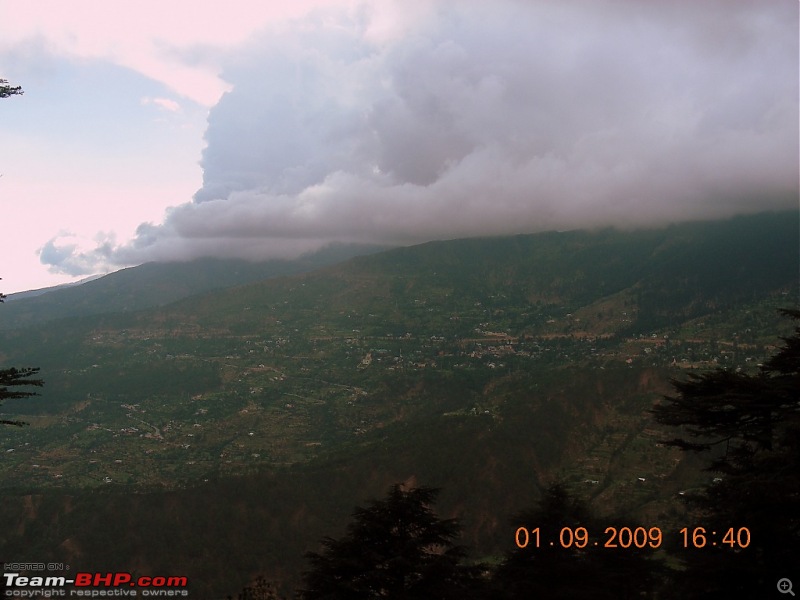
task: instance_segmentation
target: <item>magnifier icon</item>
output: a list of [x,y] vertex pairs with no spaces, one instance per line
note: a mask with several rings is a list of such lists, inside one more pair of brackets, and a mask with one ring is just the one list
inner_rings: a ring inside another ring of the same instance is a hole
[[792,581],[787,578],[781,578],[777,583],[777,587],[779,592],[783,594],[791,594],[794,598],[795,594],[792,590]]

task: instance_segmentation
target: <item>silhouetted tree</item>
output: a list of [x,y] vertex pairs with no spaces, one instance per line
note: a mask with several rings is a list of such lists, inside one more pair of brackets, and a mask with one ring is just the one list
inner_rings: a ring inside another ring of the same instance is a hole
[[[526,547],[512,550],[495,572],[492,582],[492,593],[486,597],[501,600],[526,600],[531,598],[564,599],[586,598],[615,600],[652,597],[653,591],[660,582],[664,570],[660,563],[652,558],[654,550],[649,544],[650,537],[643,549],[632,544],[628,547],[604,547],[611,534],[606,534],[606,528],[614,524],[613,520],[596,518],[584,503],[570,496],[562,485],[556,484],[547,489],[537,507],[517,515],[511,522],[513,529],[523,527],[530,532],[538,528],[538,534],[519,535]],[[623,525],[635,530],[635,524],[627,521],[617,527],[618,532]],[[640,533],[639,542],[646,540]],[[655,537],[652,544],[657,545]]]
[[[6,369],[0,369],[0,405],[6,400],[24,398],[37,395],[35,392],[17,390],[18,386],[34,386],[41,387],[44,382],[40,379],[31,379],[40,370],[37,368],[8,368]],[[0,424],[7,425],[23,426],[27,423],[21,421],[0,419]],[[0,304],[4,301],[6,295],[0,294]]]
[[[244,588],[237,596],[236,600],[283,600],[283,598],[277,591],[273,584],[265,579],[263,576],[259,576],[253,584]],[[233,600],[232,596],[228,596],[227,600]]]
[[[0,369],[0,406],[6,399],[18,399],[38,395],[36,392],[24,391],[8,388],[14,388],[18,386],[36,386],[41,387],[44,382],[40,379],[30,379],[40,370],[37,368],[10,368],[6,369]],[[26,424],[25,422],[13,420],[0,419],[0,424],[22,426]]]
[[0,79],[0,98],[6,98],[13,95],[21,95],[24,93],[21,86],[11,86],[8,81],[4,79]]
[[[776,592],[776,581],[795,571],[800,551],[800,419],[800,327],[796,327],[794,336],[783,338],[785,346],[753,375],[731,373],[721,369],[674,384],[679,395],[667,398],[653,410],[659,423],[681,427],[687,438],[677,438],[667,442],[684,450],[711,453],[709,469],[721,475],[702,492],[687,499],[697,521],[688,528],[703,527],[705,543],[701,549],[691,542],[675,550],[676,557],[685,563],[685,568],[671,595],[689,598],[765,597]],[[800,310],[782,310],[790,318],[800,319]],[[723,539],[732,528],[736,535],[731,545]]]
[[455,520],[437,518],[431,507],[439,491],[428,487],[405,489],[400,484],[392,486],[386,500],[374,501],[366,508],[356,508],[346,535],[338,540],[327,537],[322,540],[323,553],[307,553],[312,569],[304,575],[305,588],[299,593],[302,599],[354,600],[378,598],[432,600],[478,597],[480,579],[479,568],[464,566],[465,551],[452,543],[461,530]]

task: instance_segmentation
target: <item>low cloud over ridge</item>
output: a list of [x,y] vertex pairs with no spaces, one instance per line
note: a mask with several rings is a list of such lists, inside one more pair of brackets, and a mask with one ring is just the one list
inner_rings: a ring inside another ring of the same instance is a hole
[[[632,0],[537,2],[506,1],[490,3],[460,2],[385,3],[322,11],[267,31],[227,57],[224,77],[233,87],[210,112],[202,161],[205,181],[193,200],[170,210],[161,224],[141,224],[133,242],[81,251],[53,239],[40,259],[65,272],[89,272],[103,265],[120,265],[212,255],[257,258],[296,255],[333,241],[405,244],[435,239],[602,225],[629,226],[798,206],[798,66],[797,3],[711,0],[671,3],[644,3]],[[388,14],[401,15],[394,26],[379,28]]]

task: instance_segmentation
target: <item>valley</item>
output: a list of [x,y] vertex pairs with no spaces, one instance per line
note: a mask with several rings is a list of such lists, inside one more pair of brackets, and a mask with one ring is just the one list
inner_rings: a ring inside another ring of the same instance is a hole
[[[625,515],[634,522],[676,528],[687,516],[682,496],[709,483],[716,475],[702,471],[698,459],[661,443],[675,434],[656,424],[650,410],[673,390],[670,381],[718,368],[753,375],[793,328],[777,311],[796,302],[798,287],[798,228],[783,215],[766,215],[634,232],[596,231],[439,242],[359,257],[314,271],[207,292],[143,310],[47,319],[0,332],[4,364],[39,366],[45,383],[40,397],[4,403],[4,417],[26,420],[31,426],[0,430],[2,547],[25,559],[179,570],[203,581],[203,597],[235,589],[257,573],[293,582],[309,544],[341,528],[353,505],[401,480],[443,488],[441,510],[464,521],[464,541],[486,558],[499,556],[513,541],[507,519],[536,500],[544,487],[557,480],[603,515]],[[116,518],[116,546],[102,526],[82,528],[92,514],[103,524]],[[224,551],[200,558],[196,550],[223,539]]]
[[[683,371],[724,366],[734,370],[753,371],[775,347],[773,338],[756,335],[755,318],[748,328],[748,314],[764,315],[776,310],[783,295],[746,310],[739,319],[743,333],[724,339],[703,323],[693,324],[689,339],[670,329],[628,337],[591,331],[603,322],[590,323],[588,332],[574,314],[543,313],[530,306],[487,309],[480,303],[453,316],[425,310],[433,325],[381,335],[362,335],[377,316],[340,315],[356,328],[343,331],[330,324],[318,325],[304,336],[276,318],[257,336],[185,327],[90,331],[81,348],[81,362],[48,377],[49,388],[64,393],[56,405],[68,404],[55,414],[21,413],[33,427],[3,431],[3,487],[131,485],[168,489],[222,474],[243,474],[261,468],[303,463],[339,445],[365,445],[387,425],[408,419],[457,418],[503,419],[508,407],[492,395],[497,386],[516,381],[535,382],[567,368],[589,372],[627,370],[635,380],[642,371],[659,371],[659,378],[680,377]],[[511,321],[516,318],[542,324],[520,330]],[[613,326],[625,326],[625,310]],[[486,321],[498,312],[502,322]],[[477,325],[466,331],[464,322]]]

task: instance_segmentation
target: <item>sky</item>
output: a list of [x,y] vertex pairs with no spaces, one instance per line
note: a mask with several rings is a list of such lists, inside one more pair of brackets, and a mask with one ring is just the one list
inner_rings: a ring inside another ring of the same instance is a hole
[[347,0],[228,0],[224,2],[79,0],[0,0],[0,77],[24,88],[24,95],[0,99],[0,290],[6,293],[49,286],[150,261],[185,260],[203,256],[255,258],[295,257],[334,241],[406,245],[437,239],[609,226],[627,228],[798,207],[798,141],[799,3],[795,0],[559,0]]

